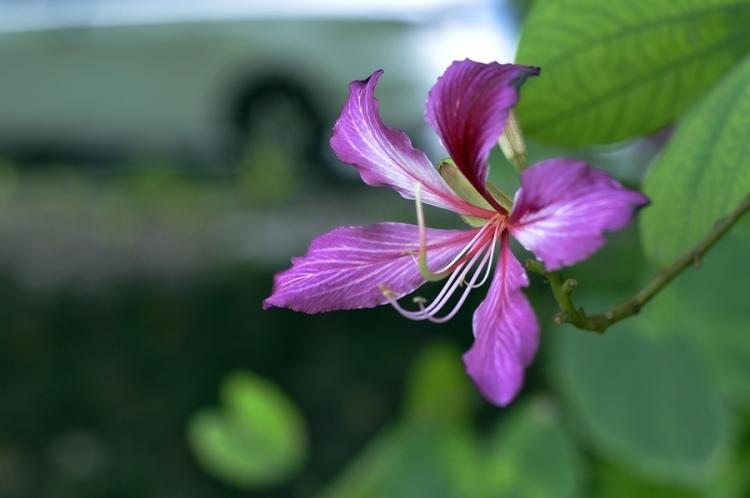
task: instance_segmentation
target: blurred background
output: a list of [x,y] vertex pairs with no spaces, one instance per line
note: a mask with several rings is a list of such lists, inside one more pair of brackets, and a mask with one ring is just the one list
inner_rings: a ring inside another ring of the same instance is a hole
[[[390,307],[311,316],[275,309],[263,312],[260,303],[271,291],[273,276],[317,234],[343,224],[368,224],[386,219],[414,223],[413,206],[389,190],[364,187],[352,168],[338,163],[326,144],[350,82],[385,69],[378,91],[384,122],[407,131],[435,162],[446,154],[423,120],[426,92],[453,59],[513,61],[522,20],[532,2],[523,0],[378,0],[309,2],[302,0],[0,0],[0,477],[0,498],[160,497],[634,497],[742,497],[750,494],[750,358],[744,281],[725,282],[747,253],[750,229],[746,222],[708,257],[700,275],[687,274],[647,313],[601,338],[551,323],[555,307],[543,282],[535,279],[527,293],[543,324],[542,351],[529,371],[523,395],[508,409],[499,410],[484,402],[464,375],[460,355],[471,344],[470,316],[482,293],[476,293],[459,317],[442,326],[404,321]],[[634,227],[612,236],[606,249],[574,270],[585,307],[601,308],[623,299],[650,275]],[[648,164],[669,135],[669,131],[614,146],[569,151],[530,143],[532,160],[563,152],[588,159],[636,188]],[[512,192],[517,184],[512,166],[493,154],[493,180]],[[431,209],[427,215],[433,226],[458,226],[452,215]],[[694,318],[695,303],[715,302],[717,313]],[[731,286],[720,296],[709,283]]]

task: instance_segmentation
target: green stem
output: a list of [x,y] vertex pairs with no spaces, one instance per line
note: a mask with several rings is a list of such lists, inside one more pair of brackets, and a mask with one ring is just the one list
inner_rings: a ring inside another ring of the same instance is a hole
[[569,323],[580,329],[602,333],[612,325],[639,312],[642,308],[648,302],[675,278],[691,265],[698,267],[702,258],[727,231],[746,213],[750,210],[750,194],[733,211],[716,222],[711,232],[690,251],[659,272],[639,291],[627,300],[600,314],[587,315],[582,308],[576,308],[570,296],[578,283],[573,279],[565,279],[561,271],[547,272],[542,263],[532,260],[526,261],[526,267],[531,271],[537,272],[547,279],[560,310],[554,317],[557,324]]

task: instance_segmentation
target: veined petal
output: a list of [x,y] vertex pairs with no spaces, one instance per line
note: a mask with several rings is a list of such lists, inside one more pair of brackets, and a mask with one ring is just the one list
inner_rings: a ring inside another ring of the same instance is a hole
[[445,182],[427,157],[425,153],[413,147],[409,138],[404,132],[384,125],[380,117],[378,100],[374,96],[376,85],[384,71],[378,70],[364,81],[355,81],[350,84],[350,94],[334,127],[330,144],[340,161],[356,166],[364,182],[373,186],[390,185],[404,197],[410,199],[414,199],[414,187],[417,182],[422,184],[422,197],[424,202],[466,214],[478,211],[455,194]]
[[604,232],[618,230],[629,223],[636,208],[646,205],[649,201],[642,193],[626,189],[606,172],[593,168],[584,162],[571,159],[551,159],[540,163],[524,171],[521,176],[521,183],[509,222],[509,230],[524,247],[534,252],[550,271],[582,261],[599,249],[605,242]]
[[521,289],[529,285],[529,281],[524,269],[510,250],[507,231],[502,238],[500,254],[493,282],[484,301],[480,305],[474,314],[473,325],[475,340],[471,348],[463,357],[468,373],[484,396],[494,404],[505,406],[513,400],[522,386],[525,368],[532,360],[538,348],[539,326],[533,310]]
[[528,76],[539,74],[539,68],[509,64],[492,63],[488,64],[478,63],[468,59],[453,62],[439,79],[429,93],[426,110],[426,118],[431,127],[437,132],[453,160],[472,185],[494,206],[495,202],[485,188],[488,169],[487,161],[490,151],[504,130],[509,112],[519,100],[518,88]]
[[[292,258],[292,267],[276,275],[273,292],[263,303],[264,309],[274,306],[287,308],[308,313],[316,313],[337,310],[372,307],[389,302],[379,286],[385,286],[399,297],[411,292],[425,282],[418,267],[417,256],[419,249],[419,227],[412,225],[397,223],[380,223],[367,226],[340,227],[322,235],[313,240],[305,256]],[[426,233],[430,267],[438,268],[446,264],[476,234],[477,230],[452,230],[428,229]]]

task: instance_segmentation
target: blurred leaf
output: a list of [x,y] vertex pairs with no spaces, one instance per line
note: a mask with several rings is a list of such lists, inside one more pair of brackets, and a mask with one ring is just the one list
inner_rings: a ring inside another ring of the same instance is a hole
[[637,497],[660,498],[700,498],[703,494],[693,489],[656,482],[648,480],[621,467],[609,464],[603,463],[598,466],[596,477],[595,496],[599,498],[632,498]]
[[750,473],[747,472],[750,467],[750,456],[746,455],[732,462],[726,467],[722,473],[709,488],[707,493],[703,495],[703,498],[747,498],[750,494]]
[[416,424],[404,424],[382,434],[373,442],[366,449],[334,484],[320,496],[324,498],[385,498],[398,497],[421,498],[461,498],[478,495],[479,485],[477,470],[478,461],[475,440],[468,430],[459,428],[424,426]]
[[306,448],[303,420],[294,405],[277,387],[265,380],[250,373],[239,372],[231,375],[224,381],[221,390],[222,406],[218,409],[203,409],[194,414],[188,425],[188,441],[195,457],[206,471],[232,484],[250,489],[275,483],[287,477],[300,466],[305,456]]
[[488,442],[488,451],[482,459],[482,475],[486,485],[486,496],[516,498],[544,498],[553,496],[557,498],[577,498],[581,496],[583,473],[581,457],[555,413],[552,406],[540,399],[535,402],[519,407],[514,407],[512,414],[498,423],[496,432]]
[[561,336],[556,364],[562,393],[580,425],[580,432],[603,454],[616,458],[649,476],[692,484],[703,484],[716,473],[725,455],[730,433],[730,419],[710,378],[685,341],[670,334],[665,336],[647,328],[652,308],[650,304],[638,318],[628,320],[610,330],[605,337],[571,330]]
[[541,401],[511,408],[509,418],[503,418],[487,444],[480,447],[467,425],[469,393],[468,382],[461,368],[460,355],[452,346],[439,344],[428,347],[417,360],[409,385],[409,407],[406,419],[377,438],[334,485],[321,496],[328,498],[380,498],[403,497],[416,498],[511,497],[515,498],[555,496],[561,498],[579,496],[582,477],[580,456],[564,431],[550,406]]
[[542,74],[525,85],[518,112],[526,133],[541,142],[569,146],[611,143],[655,131],[677,118],[719,78],[750,50],[750,2],[734,0],[684,0],[679,2],[644,0],[539,0],[535,5],[524,24],[517,57],[519,63],[542,66]]
[[408,381],[405,417],[392,428],[379,435],[332,486],[321,495],[326,498],[388,498],[392,497],[427,498],[460,498],[476,495],[481,490],[478,472],[478,448],[468,423],[470,401],[473,390],[463,369],[460,352],[450,344],[438,343],[427,346],[417,357]]
[[715,246],[704,259],[700,268],[687,270],[650,304],[649,316],[663,333],[670,333],[684,337],[692,344],[696,353],[709,367],[714,374],[719,387],[732,402],[750,409],[750,342],[748,338],[747,297],[750,293],[750,283],[747,279],[733,277],[737,270],[747,265],[750,252],[750,240],[745,240],[730,233]]
[[473,388],[464,370],[460,352],[452,345],[445,343],[436,343],[428,346],[418,357],[408,380],[407,395],[407,417],[422,422],[457,423],[468,422],[471,397],[473,393]]
[[738,447],[735,451],[732,459],[727,466],[725,466],[718,478],[711,484],[707,493],[703,498],[745,498],[750,496],[750,464],[750,417],[746,414],[745,418],[744,439],[737,439]]
[[663,266],[685,253],[712,229],[715,222],[736,207],[742,199],[750,193],[750,149],[747,144],[750,133],[750,57],[712,91],[682,122],[663,154],[655,160],[646,179],[644,189],[653,204],[644,211],[641,218],[642,238],[647,255],[659,266]]
[[740,451],[735,451],[731,459],[724,465],[713,479],[701,488],[690,488],[667,482],[659,482],[620,466],[607,462],[598,462],[595,468],[594,487],[593,495],[597,498],[630,498],[637,497],[660,498],[746,498],[750,489],[750,475],[747,471],[750,467],[750,451],[745,443]]

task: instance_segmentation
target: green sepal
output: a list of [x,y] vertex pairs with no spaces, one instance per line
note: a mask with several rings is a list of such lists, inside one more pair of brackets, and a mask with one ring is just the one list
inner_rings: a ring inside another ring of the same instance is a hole
[[487,220],[483,218],[471,216],[467,215],[459,214],[460,218],[467,224],[472,227],[478,228],[484,226],[487,222]]
[[[457,195],[466,201],[475,206],[488,210],[493,211],[494,209],[489,203],[474,187],[466,178],[451,159],[445,159],[439,164],[438,169],[440,174],[446,182]],[[512,199],[497,187],[488,182],[486,184],[487,189],[496,201],[509,212],[512,210]],[[480,227],[484,225],[487,220],[483,218],[465,215],[459,215],[469,225],[475,227]]]
[[513,199],[507,194],[499,188],[487,181],[485,185],[489,192],[498,203],[510,213],[513,207]]
[[519,174],[528,167],[528,160],[525,142],[520,125],[514,111],[510,110],[504,131],[498,141],[498,144],[507,160],[511,163]]
[[484,209],[492,210],[493,208],[482,196],[466,178],[451,159],[445,159],[439,164],[438,169],[441,176],[457,195],[471,204]]

